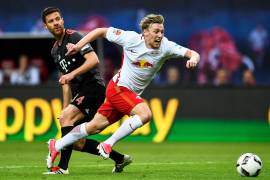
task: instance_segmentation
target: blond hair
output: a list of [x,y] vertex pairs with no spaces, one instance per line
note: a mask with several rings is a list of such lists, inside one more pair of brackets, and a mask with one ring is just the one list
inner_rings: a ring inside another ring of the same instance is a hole
[[164,17],[162,15],[158,14],[149,14],[147,15],[143,18],[142,19],[140,23],[140,26],[142,31],[149,28],[150,25],[154,23],[163,24],[164,24]]

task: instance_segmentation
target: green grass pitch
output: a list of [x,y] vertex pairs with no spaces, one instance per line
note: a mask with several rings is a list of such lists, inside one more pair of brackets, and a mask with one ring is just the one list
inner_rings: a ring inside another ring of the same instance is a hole
[[119,174],[111,174],[113,163],[111,160],[104,160],[97,156],[89,155],[85,153],[78,152],[74,152],[70,162],[69,175],[43,175],[42,172],[46,171],[45,160],[47,152],[47,145],[43,142],[26,143],[22,142],[11,141],[0,143],[0,179],[56,179],[78,179],[117,180],[121,179],[134,180],[158,180],[162,179],[171,180],[176,180],[180,179],[187,180],[227,180],[248,179],[245,177],[241,177],[237,174],[235,166],[237,158],[243,153],[248,152],[253,152],[259,155],[263,162],[263,168],[261,174],[255,179],[266,180],[270,179],[270,153],[269,143],[180,143],[166,143],[156,144],[145,142],[129,142],[123,141],[116,145],[115,149],[133,156],[134,160],[132,164],[126,167],[123,173]]

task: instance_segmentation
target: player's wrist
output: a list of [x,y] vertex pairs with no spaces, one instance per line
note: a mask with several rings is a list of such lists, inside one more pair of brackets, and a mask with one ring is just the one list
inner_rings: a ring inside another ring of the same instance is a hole
[[79,44],[75,44],[74,48],[77,53],[80,49],[80,45]]
[[73,70],[70,74],[70,75],[72,79],[76,77],[77,75],[78,74],[74,71]]

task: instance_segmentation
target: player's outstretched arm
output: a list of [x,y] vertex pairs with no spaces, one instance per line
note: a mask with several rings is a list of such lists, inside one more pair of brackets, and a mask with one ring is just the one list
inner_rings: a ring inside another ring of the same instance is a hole
[[109,28],[98,28],[96,29],[92,31],[91,31],[76,44],[68,43],[67,46],[66,45],[68,51],[67,51],[66,55],[72,55],[76,53],[84,46],[88,43],[93,41],[100,37],[105,37],[107,32],[107,29]]
[[192,50],[188,50],[185,55],[185,57],[189,58],[189,59],[186,63],[186,67],[189,68],[193,68],[197,66],[200,60],[200,56],[197,52]]

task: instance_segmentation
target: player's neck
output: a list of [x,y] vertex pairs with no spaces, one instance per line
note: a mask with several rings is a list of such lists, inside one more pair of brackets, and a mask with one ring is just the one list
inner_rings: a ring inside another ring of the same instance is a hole
[[148,49],[152,49],[150,45],[145,41],[145,45]]
[[146,40],[144,41],[145,43],[146,48],[150,49],[154,49],[153,48],[150,44],[149,42],[148,44]]
[[146,40],[145,43],[146,48],[150,49],[151,50],[155,50],[160,48],[156,48],[152,46],[151,45],[146,43]]
[[61,36],[59,36],[55,37],[57,41],[57,43],[60,47],[61,46],[63,39],[64,38],[66,29],[64,29],[63,34],[62,32]]

